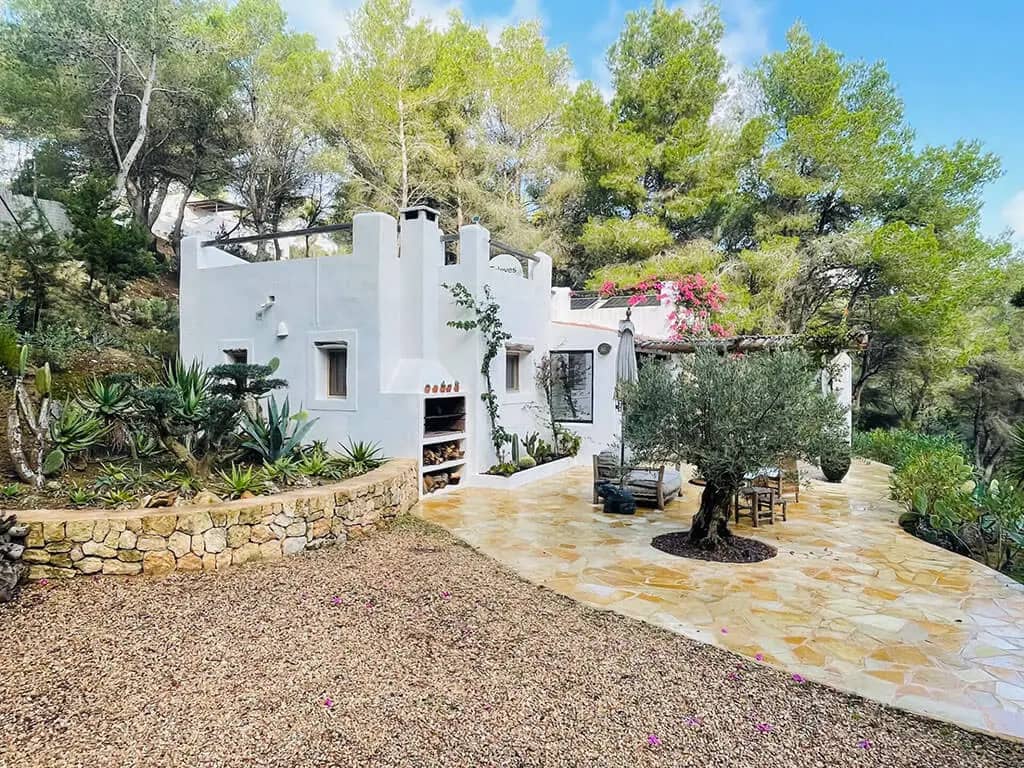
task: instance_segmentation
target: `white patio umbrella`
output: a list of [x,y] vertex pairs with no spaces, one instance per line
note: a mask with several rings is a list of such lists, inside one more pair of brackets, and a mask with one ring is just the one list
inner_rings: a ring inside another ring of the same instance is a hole
[[626,413],[625,399],[620,396],[624,387],[632,384],[638,381],[638,368],[636,356],[634,335],[635,329],[631,321],[631,309],[627,308],[626,319],[619,322],[619,342],[616,360],[616,392],[620,399],[619,403],[621,420],[620,431],[620,488],[624,485],[625,451],[624,428]]

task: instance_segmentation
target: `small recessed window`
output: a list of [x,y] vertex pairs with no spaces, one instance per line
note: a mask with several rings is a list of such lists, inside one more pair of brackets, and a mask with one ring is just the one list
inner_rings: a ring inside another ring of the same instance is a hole
[[506,352],[506,392],[518,392],[520,389],[520,361],[521,355],[517,352]]
[[329,344],[320,343],[318,345],[321,357],[325,384],[325,395],[330,398],[346,398],[348,394],[347,369],[348,359],[347,355],[348,351],[346,346],[342,344]]
[[225,362],[229,364],[248,364],[248,350],[243,348],[236,348],[234,349],[224,349]]

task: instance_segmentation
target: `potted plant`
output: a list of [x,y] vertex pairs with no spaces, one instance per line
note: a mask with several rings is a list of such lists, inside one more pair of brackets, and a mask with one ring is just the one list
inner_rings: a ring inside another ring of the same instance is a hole
[[822,447],[819,460],[820,467],[827,481],[834,483],[840,483],[845,477],[851,466],[851,451],[849,442],[841,435],[836,435],[827,440]]

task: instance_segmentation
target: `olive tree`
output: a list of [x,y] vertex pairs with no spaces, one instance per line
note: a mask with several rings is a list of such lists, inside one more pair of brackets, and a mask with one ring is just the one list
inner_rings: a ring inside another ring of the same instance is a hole
[[741,356],[722,354],[711,348],[698,351],[674,369],[661,364],[643,367],[638,383],[627,392],[628,401],[625,440],[639,460],[668,460],[693,464],[706,483],[690,531],[690,542],[712,551],[730,534],[727,523],[731,499],[744,482],[745,474],[760,467],[776,465],[782,456],[815,457],[824,440],[833,438],[845,415],[833,396],[821,392],[818,365],[803,351],[775,351]]

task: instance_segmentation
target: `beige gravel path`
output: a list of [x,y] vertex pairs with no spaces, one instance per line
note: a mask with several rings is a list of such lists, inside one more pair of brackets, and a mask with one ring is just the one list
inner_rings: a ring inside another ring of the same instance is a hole
[[20,603],[0,608],[0,766],[276,766],[711,766],[1008,766],[1024,764],[1024,747],[964,732],[832,691],[644,623],[593,609],[527,583],[437,529],[407,522],[396,530],[343,550],[327,550],[218,574],[175,574],[163,580],[105,577],[29,587]]

